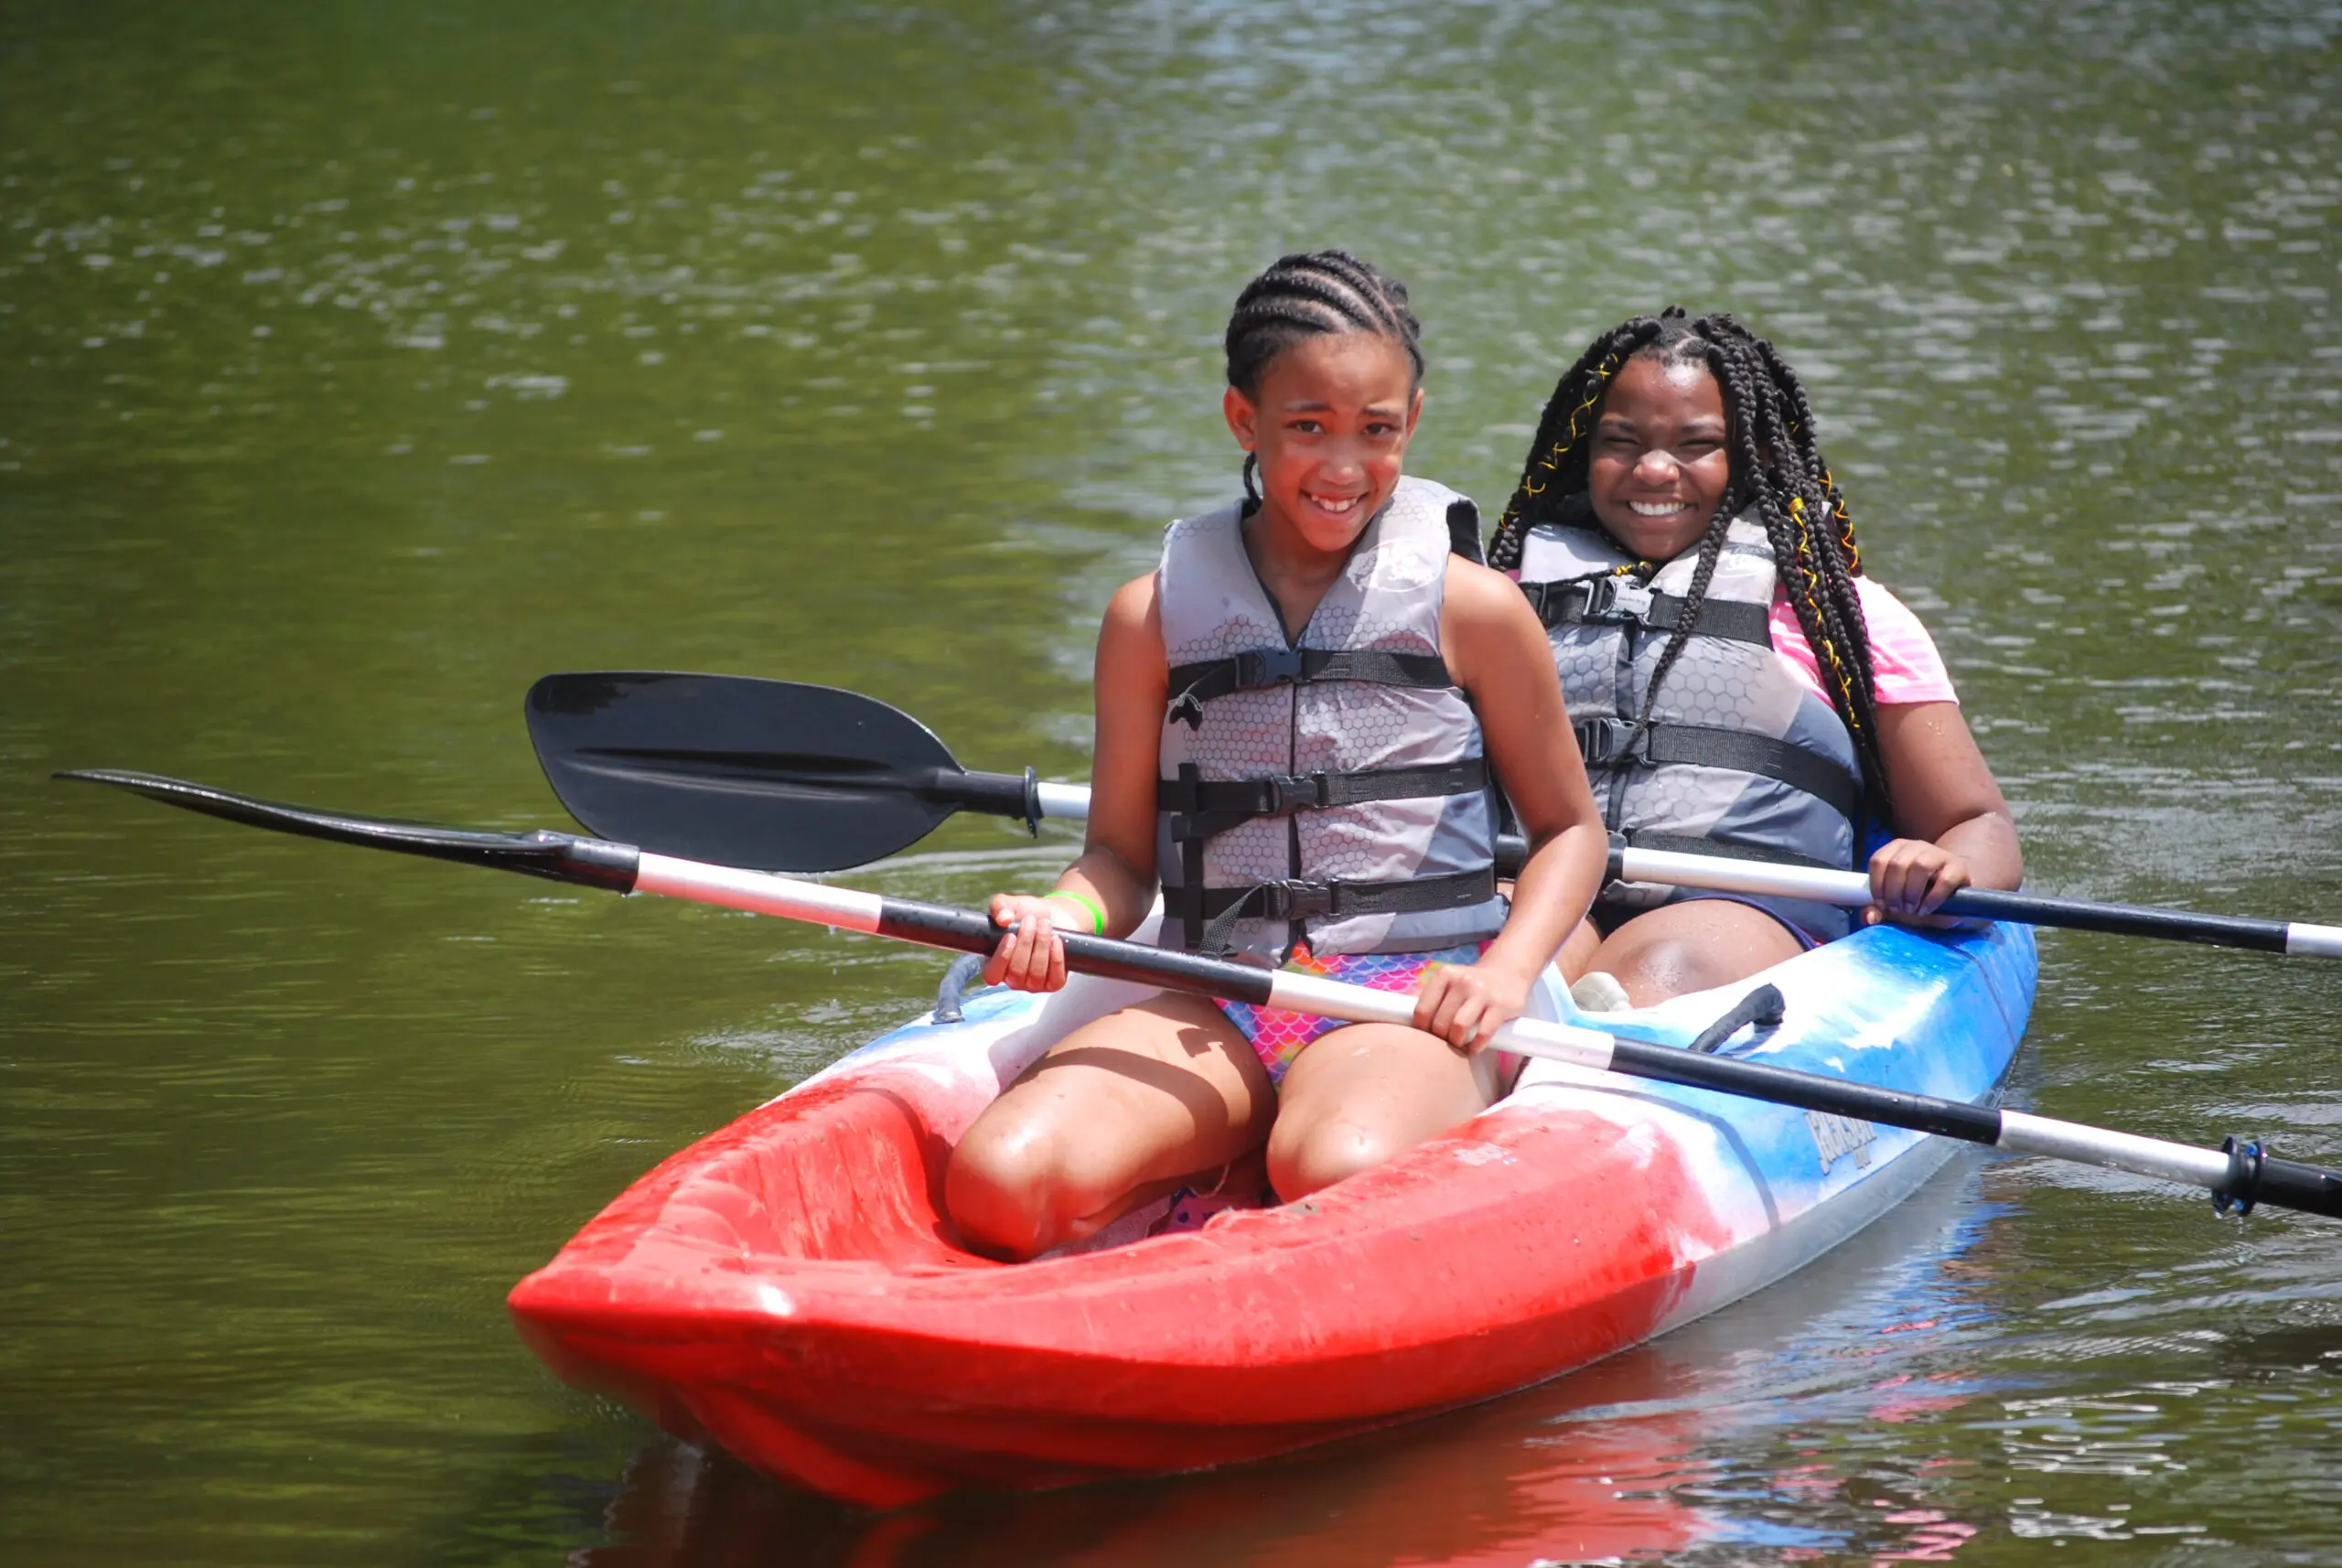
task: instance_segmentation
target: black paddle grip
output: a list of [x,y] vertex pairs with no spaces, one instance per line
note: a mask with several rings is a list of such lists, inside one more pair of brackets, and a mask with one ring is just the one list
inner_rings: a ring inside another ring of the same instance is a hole
[[2342,1173],[2269,1155],[2260,1144],[2229,1137],[2221,1147],[2230,1159],[2229,1178],[2213,1194],[2215,1212],[2248,1215],[2260,1203],[2334,1218],[2342,1218]]
[[2342,1173],[2297,1162],[2274,1158],[2264,1154],[2261,1159],[2256,1197],[2259,1202],[2342,1219]]
[[[1209,997],[1261,1004],[1268,1003],[1274,972],[1255,967],[1143,944],[1073,932],[1061,932],[1069,969],[1085,974],[1157,986]],[[1005,933],[983,912],[890,898],[883,900],[876,934],[965,952],[990,954]]]
[[933,781],[925,791],[932,799],[966,810],[1023,821],[1036,837],[1041,817],[1037,770],[1029,767],[1020,775],[937,769]]
[[2114,904],[2086,903],[1992,889],[1964,888],[1951,895],[1939,911],[1945,915],[2182,941],[2283,954],[2287,951],[2288,928],[2284,921]]

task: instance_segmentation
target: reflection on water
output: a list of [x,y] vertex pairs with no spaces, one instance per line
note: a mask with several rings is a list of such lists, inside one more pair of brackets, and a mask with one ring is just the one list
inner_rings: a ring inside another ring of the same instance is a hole
[[[1170,515],[1224,499],[1234,470],[1217,410],[1219,328],[1244,275],[1288,246],[1349,243],[1412,283],[1434,364],[1414,467],[1499,505],[1552,379],[1596,327],[1671,299],[1743,311],[1806,373],[1875,571],[1930,620],[2049,891],[2342,919],[2341,19],[2324,0],[1908,6],[1062,3],[975,8],[867,0],[128,6],[0,10],[0,1548],[13,1562],[547,1562],[571,1551],[682,1553],[657,1511],[766,1559],[1037,1561],[1115,1552],[1422,1561],[1615,1555],[1643,1530],[1690,1563],[1918,1556],[2258,1562],[2342,1555],[2342,1273],[2329,1227],[2264,1214],[2240,1227],[2127,1176],[2004,1162],[1928,1191],[1941,1219],[1556,1388],[1277,1466],[1044,1499],[962,1499],[873,1525],[715,1469],[691,1480],[635,1418],[551,1383],[510,1338],[500,1293],[645,1167],[913,1010],[939,960],[717,912],[598,899],[245,833],[44,782],[52,767],[148,766],[291,800],[487,826],[558,823],[518,721],[527,683],[557,667],[730,669],[855,686],[919,713],[972,766],[1080,775],[1096,608]],[[2342,1158],[2330,970],[2082,937],[2052,940],[2018,1099],[2054,1113],[2206,1142],[2246,1132],[2302,1157]],[[1070,841],[968,820],[869,884],[954,901],[1041,877]]]

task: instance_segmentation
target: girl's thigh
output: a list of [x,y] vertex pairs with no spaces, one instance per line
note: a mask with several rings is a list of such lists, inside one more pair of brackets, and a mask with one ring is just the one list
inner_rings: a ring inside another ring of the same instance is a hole
[[1226,1163],[1260,1144],[1275,1114],[1278,1094],[1259,1058],[1233,1023],[1209,999],[1163,993],[1085,1026],[1051,1047],[987,1112],[1045,1128],[1068,1144],[1104,1145],[1129,1161],[1139,1178],[1186,1174],[1203,1165]]
[[1666,905],[1627,920],[1605,938],[1585,967],[1612,974],[1623,985],[1635,1006],[1648,1006],[1674,994],[1731,984],[1803,951],[1801,943],[1777,918],[1751,906],[1722,899],[1694,899]]
[[1200,998],[1164,993],[1082,1026],[1056,1045],[977,1118],[954,1150],[946,1177],[946,1205],[972,1239],[1021,1256],[1073,1240],[1116,1218],[1153,1187],[1197,1171],[1225,1165],[1261,1144],[1275,1116],[1277,1092],[1250,1045],[1219,1008]]
[[1499,1058],[1488,1050],[1467,1058],[1434,1036],[1397,1025],[1354,1025],[1329,1032],[1307,1047],[1294,1062],[1281,1086],[1282,1103],[1267,1144],[1271,1180],[1280,1197],[1289,1201],[1384,1161],[1459,1125],[1493,1104],[1502,1092]]

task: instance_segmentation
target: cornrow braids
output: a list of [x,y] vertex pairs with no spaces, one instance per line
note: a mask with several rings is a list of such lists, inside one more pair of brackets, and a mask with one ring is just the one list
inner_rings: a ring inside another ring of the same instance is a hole
[[1413,380],[1419,383],[1427,366],[1421,346],[1421,325],[1411,310],[1406,286],[1348,252],[1337,250],[1285,255],[1252,279],[1240,294],[1227,328],[1225,338],[1228,384],[1253,398],[1270,364],[1295,344],[1311,336],[1363,332],[1393,341],[1408,354]]
[[1693,317],[1672,306],[1659,317],[1634,318],[1597,338],[1557,385],[1532,440],[1520,481],[1488,549],[1491,566],[1517,569],[1528,530],[1544,521],[1593,521],[1585,496],[1591,435],[1608,381],[1629,360],[1652,356],[1669,364],[1699,363],[1715,378],[1730,427],[1733,482],[1703,537],[1686,601],[1645,693],[1639,728],[1652,724],[1653,700],[1695,625],[1731,521],[1754,508],[1771,544],[1778,583],[1816,656],[1823,686],[1854,741],[1870,811],[1884,822],[1891,811],[1878,734],[1875,669],[1857,586],[1862,563],[1851,513],[1818,449],[1810,402],[1799,378],[1770,344],[1724,313]]

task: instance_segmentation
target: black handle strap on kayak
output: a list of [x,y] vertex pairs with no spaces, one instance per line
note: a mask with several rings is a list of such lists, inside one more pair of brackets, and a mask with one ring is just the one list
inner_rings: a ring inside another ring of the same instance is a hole
[[937,999],[931,1015],[938,1025],[964,1022],[964,1004],[968,992],[981,975],[986,961],[985,954],[962,953],[951,961],[939,984]]
[[1717,1053],[1741,1028],[1752,1026],[1763,1030],[1778,1026],[1785,1017],[1785,1001],[1778,988],[1767,983],[1751,991],[1735,1005],[1699,1033],[1691,1043],[1690,1050],[1710,1054]]

